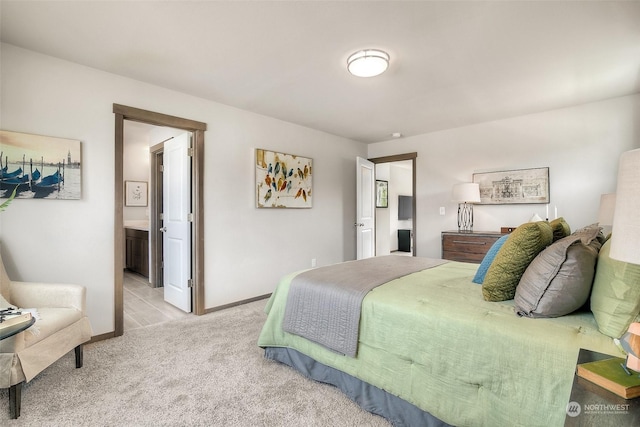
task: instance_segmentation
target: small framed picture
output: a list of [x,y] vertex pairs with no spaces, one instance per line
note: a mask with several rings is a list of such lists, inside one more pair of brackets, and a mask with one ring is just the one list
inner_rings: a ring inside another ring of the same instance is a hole
[[143,207],[148,205],[148,183],[144,181],[125,181],[125,206],[143,206]]
[[388,208],[388,181],[380,180],[376,180],[376,208]]

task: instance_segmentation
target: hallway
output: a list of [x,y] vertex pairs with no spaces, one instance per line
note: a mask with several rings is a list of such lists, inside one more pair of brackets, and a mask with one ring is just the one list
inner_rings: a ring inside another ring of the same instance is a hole
[[147,278],[137,274],[126,271],[124,273],[124,293],[123,298],[124,304],[124,331],[161,323],[171,320],[177,319],[191,315],[191,313],[186,313],[165,302],[163,295],[163,288],[153,288],[149,286]]

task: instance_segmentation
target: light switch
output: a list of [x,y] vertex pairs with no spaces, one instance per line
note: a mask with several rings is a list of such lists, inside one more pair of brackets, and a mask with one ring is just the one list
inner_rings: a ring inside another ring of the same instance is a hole
[[440,215],[443,215],[444,217],[445,213],[445,207],[440,207],[439,210]]

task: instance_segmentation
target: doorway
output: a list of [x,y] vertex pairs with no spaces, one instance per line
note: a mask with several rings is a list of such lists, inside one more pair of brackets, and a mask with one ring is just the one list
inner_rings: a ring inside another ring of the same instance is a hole
[[[191,280],[193,304],[193,313],[197,315],[204,314],[204,244],[203,185],[204,139],[205,123],[195,121],[125,106],[113,103],[113,111],[115,115],[115,167],[114,258],[114,336],[121,336],[124,330],[123,309],[123,291],[124,263],[122,253],[124,242],[124,221],[123,217],[124,193],[123,165],[124,157],[124,124],[125,120],[178,129],[193,133],[193,142],[191,150],[192,159],[191,178],[191,233],[193,237],[191,244]],[[160,228],[154,216],[150,215],[150,229],[155,230]],[[153,254],[155,241],[155,233],[150,233],[151,249]]]
[[[388,180],[389,191],[388,195],[389,207],[385,209],[376,209],[384,212],[387,216],[378,218],[376,214],[376,255],[384,255],[390,253],[417,256],[415,243],[417,230],[416,201],[416,164],[417,152],[368,159],[376,166],[376,180]],[[379,168],[384,171],[381,177],[378,173]],[[394,178],[396,182],[394,187]]]

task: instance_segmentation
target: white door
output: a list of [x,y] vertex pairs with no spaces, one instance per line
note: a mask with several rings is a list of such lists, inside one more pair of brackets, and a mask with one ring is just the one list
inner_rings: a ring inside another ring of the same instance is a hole
[[357,238],[357,259],[369,258],[375,256],[375,167],[373,163],[363,158],[357,157],[357,216],[355,225]]
[[191,133],[187,132],[164,142],[163,167],[163,259],[164,270],[163,279],[165,301],[177,307],[186,312],[191,312],[192,295],[190,286],[191,272],[191,224],[190,220],[191,208],[191,159],[189,151],[191,143]]

